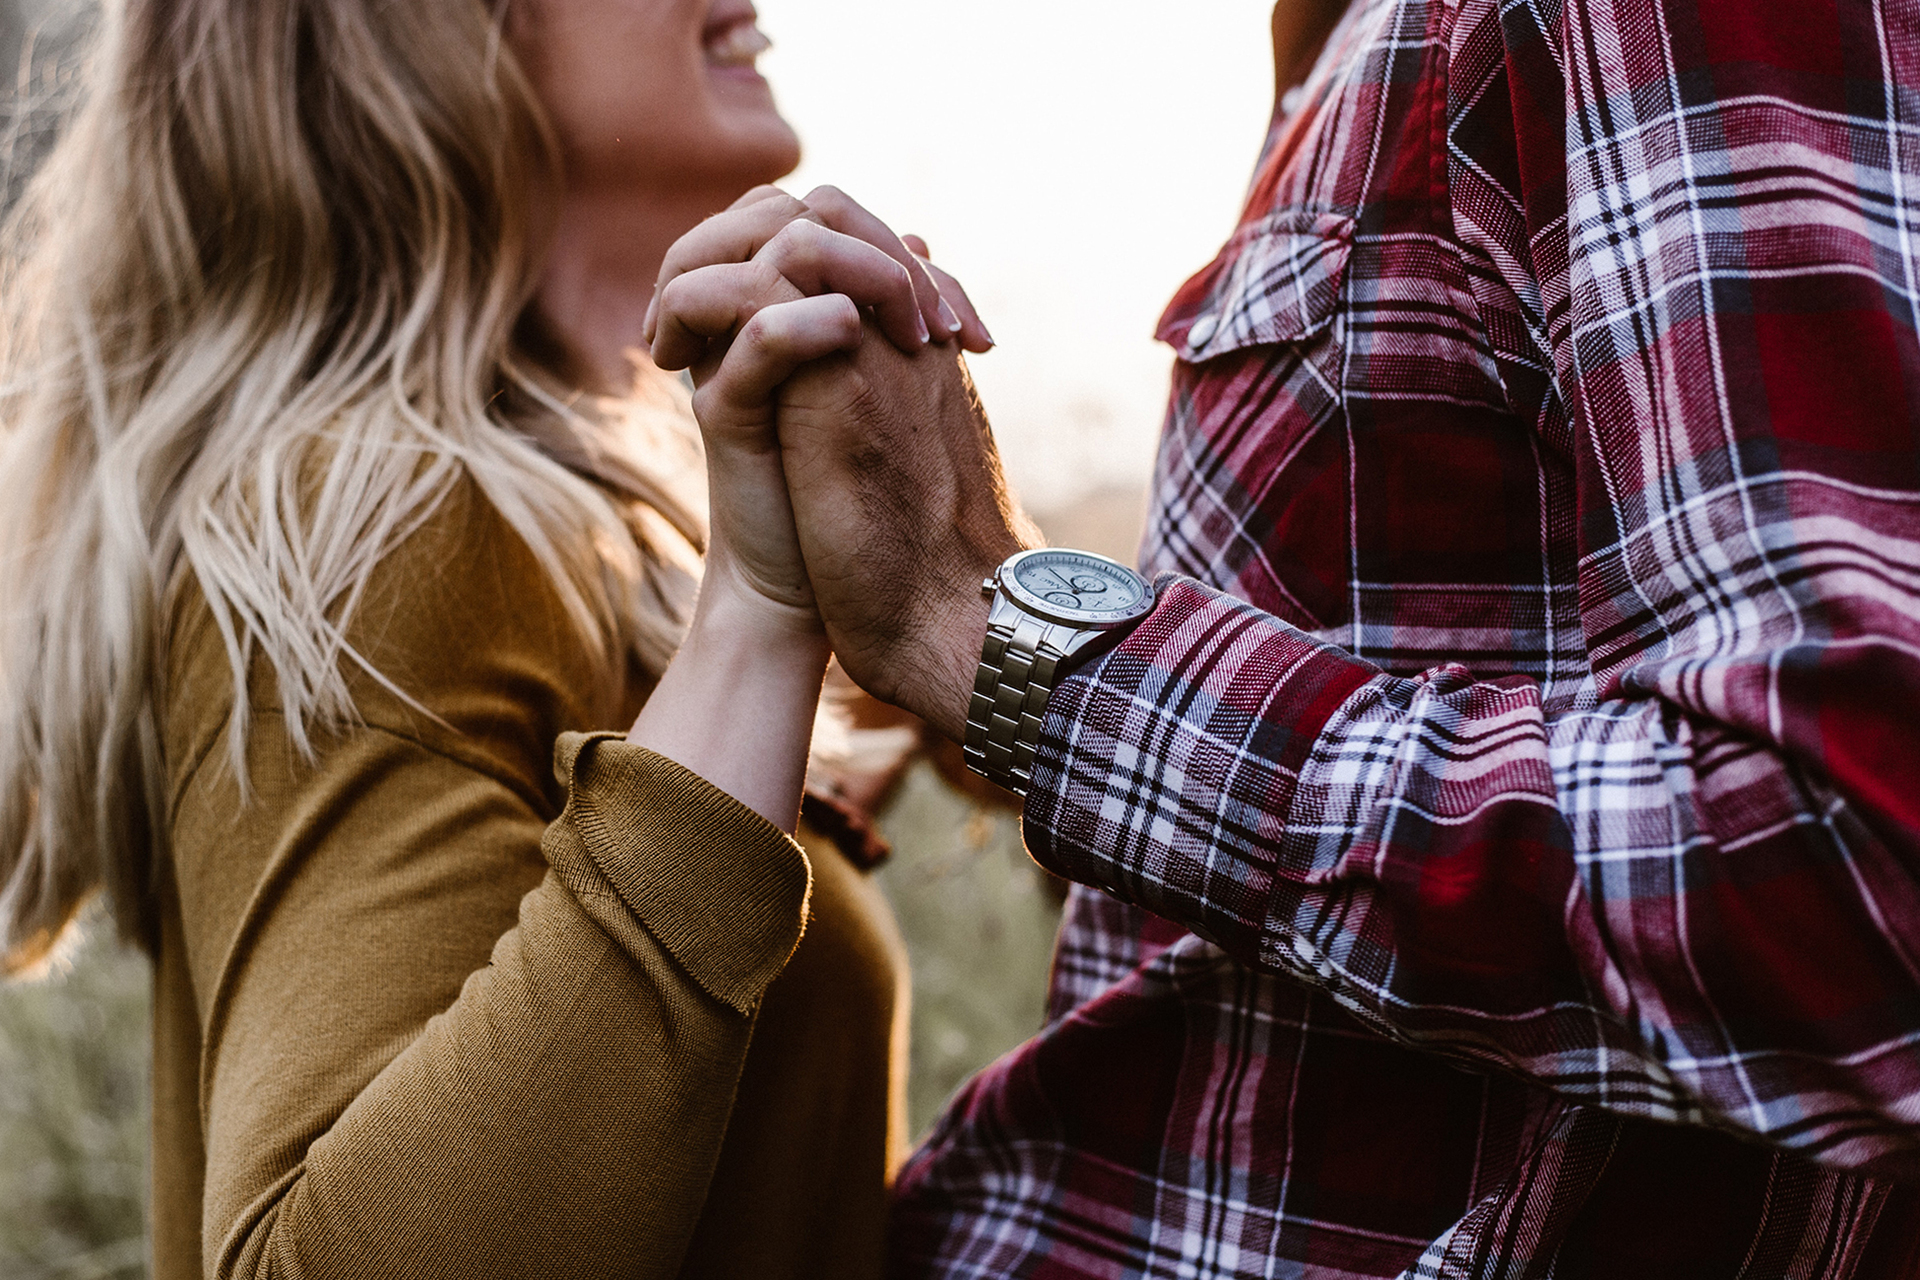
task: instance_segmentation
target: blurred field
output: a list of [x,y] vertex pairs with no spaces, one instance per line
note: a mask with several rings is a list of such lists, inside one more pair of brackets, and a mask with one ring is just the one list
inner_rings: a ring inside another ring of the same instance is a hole
[[909,1087],[910,1124],[916,1136],[924,1133],[951,1092],[975,1070],[1040,1029],[1045,1007],[1045,983],[1059,911],[1043,875],[1024,851],[1015,815],[998,807],[981,807],[946,784],[931,766],[921,762],[913,767],[880,819],[883,832],[895,843],[895,858],[877,873],[907,940],[913,971],[913,1014]]
[[10,1280],[101,1280],[144,1275],[148,1068],[148,969],[145,959],[114,946],[109,928],[96,926],[71,960],[42,981],[0,988],[0,1276]]

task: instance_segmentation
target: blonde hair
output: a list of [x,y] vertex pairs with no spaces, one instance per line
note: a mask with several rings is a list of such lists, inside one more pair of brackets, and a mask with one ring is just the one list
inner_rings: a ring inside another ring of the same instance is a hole
[[6,228],[0,282],[0,965],[12,974],[44,958],[90,895],[104,885],[128,937],[150,938],[150,872],[164,833],[164,777],[155,707],[165,593],[190,573],[211,606],[232,666],[236,701],[227,751],[236,770],[244,757],[249,666],[270,662],[291,735],[304,751],[318,728],[351,722],[349,621],[377,563],[468,476],[532,549],[581,633],[611,658],[628,651],[658,671],[682,635],[692,575],[661,540],[700,545],[700,520],[614,421],[573,411],[526,329],[538,258],[537,191],[557,177],[555,148],[486,0],[125,0],[109,6],[82,105]]

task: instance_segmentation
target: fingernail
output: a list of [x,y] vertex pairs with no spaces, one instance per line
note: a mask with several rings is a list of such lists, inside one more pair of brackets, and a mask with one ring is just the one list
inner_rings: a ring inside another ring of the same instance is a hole
[[985,340],[989,346],[997,346],[997,341],[985,325],[983,321],[981,324],[981,330]]
[[925,345],[931,341],[931,333],[923,315],[916,314],[917,326],[920,342]]
[[961,321],[944,298],[940,298],[938,306],[939,315],[950,335],[959,333],[963,326]]

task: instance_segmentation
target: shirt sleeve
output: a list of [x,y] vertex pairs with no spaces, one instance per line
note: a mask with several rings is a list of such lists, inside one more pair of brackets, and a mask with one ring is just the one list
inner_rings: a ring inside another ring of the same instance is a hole
[[[672,762],[614,739],[565,735],[557,759],[567,807],[546,827],[513,789],[399,734],[364,726],[303,765],[265,721],[248,742],[254,801],[238,803],[230,773],[204,765],[183,794],[175,841],[208,865],[186,868],[182,883],[206,1029],[201,1109],[206,1137],[205,1256],[210,1276],[673,1276],[700,1212],[724,1134],[761,996],[797,946],[808,906],[810,868],[793,840]],[[471,970],[470,945],[490,929],[492,960],[446,992],[447,977]],[[513,878],[539,849],[549,867],[531,885]]]
[[1891,5],[1832,6],[1707,4],[1704,0],[1573,0],[1563,5],[1469,6],[1499,30],[1505,66],[1460,93],[1512,101],[1508,164],[1519,185],[1512,209],[1483,202],[1489,217],[1524,216],[1534,287],[1520,291],[1577,475],[1581,614],[1594,678],[1577,702],[1549,707],[1527,678],[1485,680],[1456,665],[1395,677],[1199,584],[1169,578],[1156,613],[1113,652],[1062,683],[1049,710],[1027,814],[1030,847],[1044,865],[1179,922],[1250,965],[1307,981],[1401,1041],[1521,1072],[1581,1101],[1651,1118],[1735,1129],[1840,1166],[1912,1175],[1920,1158],[1920,454],[1912,184],[1920,183],[1920,139],[1909,122],[1920,44]]

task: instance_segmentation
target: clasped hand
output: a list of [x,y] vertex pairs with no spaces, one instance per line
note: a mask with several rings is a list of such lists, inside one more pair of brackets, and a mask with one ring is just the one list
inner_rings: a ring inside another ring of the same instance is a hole
[[959,738],[987,614],[979,584],[1008,554],[1037,541],[1007,491],[983,409],[967,375],[962,351],[984,352],[993,342],[958,283],[929,262],[925,244],[903,239],[837,189],[822,188],[802,199],[762,187],[680,239],[666,257],[646,327],[653,359],[661,368],[692,370],[695,408],[707,449],[712,508],[707,592],[733,593],[822,626],[846,671],[873,695],[913,711],[953,738]]

